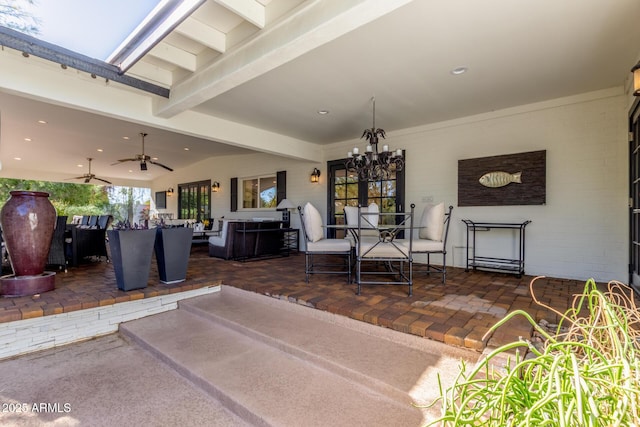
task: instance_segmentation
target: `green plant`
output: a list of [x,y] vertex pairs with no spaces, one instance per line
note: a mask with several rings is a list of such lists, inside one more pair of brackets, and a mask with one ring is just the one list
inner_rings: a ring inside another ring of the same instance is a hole
[[[534,279],[529,287],[536,303],[560,315],[561,320],[553,332],[538,325],[529,314],[523,311],[514,311],[490,329],[488,335],[515,316],[525,316],[544,342],[539,348],[527,339],[507,344],[493,351],[468,372],[464,363],[454,383],[446,391],[440,383],[440,398],[434,403],[441,402],[442,417],[430,424],[451,426],[640,426],[640,318],[632,290],[620,282],[609,282],[606,292],[601,291],[593,280],[587,281],[583,293],[575,297],[572,307],[563,314],[537,300],[533,291]],[[493,365],[496,359],[515,352],[515,356],[509,359],[504,370]],[[520,357],[523,350],[528,353],[527,357]]]

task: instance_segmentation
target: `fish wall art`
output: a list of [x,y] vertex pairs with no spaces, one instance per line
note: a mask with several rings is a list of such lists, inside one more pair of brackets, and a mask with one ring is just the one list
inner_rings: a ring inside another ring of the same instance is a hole
[[522,172],[512,173],[501,171],[495,171],[484,174],[479,180],[480,184],[486,187],[492,188],[496,188],[503,187],[512,183],[522,183],[521,178]]
[[458,160],[458,206],[497,206],[520,205],[546,205],[546,150],[534,151]]

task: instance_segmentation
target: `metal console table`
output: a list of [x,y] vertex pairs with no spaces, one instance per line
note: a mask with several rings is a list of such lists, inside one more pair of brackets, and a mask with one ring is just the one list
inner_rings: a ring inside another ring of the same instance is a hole
[[[475,222],[467,219],[461,220],[466,224],[467,232],[466,259],[467,259],[465,272],[468,272],[471,267],[474,270],[479,269],[505,271],[509,273],[516,274],[518,278],[524,274],[525,258],[525,227],[532,221],[528,220],[520,223]],[[517,238],[518,258],[502,258],[479,256],[476,253],[476,231],[489,231],[493,229],[505,229],[516,230],[514,238]],[[472,247],[470,256],[470,246]]]

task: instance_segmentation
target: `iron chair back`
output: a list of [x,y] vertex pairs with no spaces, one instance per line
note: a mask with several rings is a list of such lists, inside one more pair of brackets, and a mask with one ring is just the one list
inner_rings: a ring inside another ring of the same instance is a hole
[[[412,296],[413,275],[412,268],[413,260],[412,253],[414,205],[412,203],[410,212],[401,213],[379,212],[380,224],[389,224],[380,226],[375,224],[378,234],[378,239],[368,239],[359,238],[356,243],[356,272],[357,294],[360,295],[362,285],[408,285],[408,295]],[[358,220],[358,236],[363,230],[370,229],[372,224],[367,218],[371,215],[359,209]],[[396,243],[396,235],[403,233],[409,235],[408,239],[399,239]],[[372,269],[363,270],[363,264],[370,262],[374,265]],[[382,277],[391,279],[382,280]],[[366,276],[372,278],[367,280]]]
[[[427,258],[426,268],[425,266],[426,273],[430,275],[431,273],[442,274],[442,284],[445,284],[446,280],[446,266],[447,244],[449,229],[453,207],[450,205],[445,213],[443,231],[441,245],[436,249],[421,250],[419,245],[414,245],[413,250],[414,253],[419,253],[426,254]],[[430,261],[430,256],[436,254],[435,255],[442,254],[442,266],[433,266]]]

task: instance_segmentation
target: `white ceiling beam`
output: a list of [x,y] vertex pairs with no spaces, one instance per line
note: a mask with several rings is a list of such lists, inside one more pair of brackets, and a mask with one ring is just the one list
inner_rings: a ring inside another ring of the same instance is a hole
[[184,36],[192,39],[218,52],[223,53],[226,51],[226,34],[195,19],[189,16],[182,24],[177,27],[174,31]]
[[156,114],[162,117],[169,117],[179,114],[291,61],[312,50],[377,19],[414,0],[365,0],[337,1],[313,0],[306,6],[274,26],[266,28],[247,44],[222,56],[219,60],[172,87],[169,100],[157,103]]
[[196,55],[171,45],[165,42],[161,42],[152,49],[147,55],[149,55],[191,72],[196,72],[197,60]]
[[252,24],[261,29],[265,27],[266,18],[265,7],[261,4],[254,0],[214,0],[220,5],[240,16],[247,21],[251,22]]
[[128,74],[142,79],[147,81],[151,81],[162,86],[170,87],[173,82],[173,74],[168,70],[151,64],[142,60],[136,63],[128,72]]
[[153,127],[257,151],[300,160],[317,162],[322,156],[322,150],[318,145],[305,141],[226,120],[190,111],[169,119],[161,118],[153,114],[152,104],[154,96],[114,82],[107,83],[93,79],[84,73],[62,69],[58,64],[36,58],[25,59],[17,52],[0,51],[2,62],[2,73],[0,73],[0,90],[37,100]]

